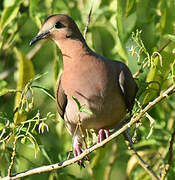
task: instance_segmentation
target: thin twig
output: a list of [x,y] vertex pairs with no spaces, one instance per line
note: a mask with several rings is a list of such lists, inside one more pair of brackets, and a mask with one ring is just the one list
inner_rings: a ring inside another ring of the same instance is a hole
[[33,169],[25,171],[15,174],[10,177],[8,176],[1,179],[4,180],[9,180],[21,178],[21,177],[25,177],[30,175],[37,174],[54,170],[63,168],[76,162],[82,159],[90,153],[98,148],[102,147],[103,146],[108,142],[115,138],[125,131],[135,123],[141,119],[145,114],[148,111],[154,106],[162,100],[166,98],[168,96],[175,92],[175,84],[173,84],[166,90],[162,93],[155,99],[146,106],[137,116],[133,116],[130,121],[121,128],[107,138],[101,142],[87,149],[81,154],[78,156],[71,159],[60,162],[55,164],[43,166]]
[[150,176],[153,180],[159,180],[159,179],[156,174],[153,170],[142,158],[137,152],[133,145],[131,138],[129,134],[129,130],[128,128],[125,132],[125,136],[127,140],[126,143],[129,148],[128,148],[131,152],[134,156],[135,155],[139,163],[145,170]]
[[88,15],[88,19],[86,23],[85,29],[84,30],[84,34],[83,32],[84,36],[83,34],[84,38],[85,39],[86,39],[86,35],[87,35],[88,28],[90,21],[91,16],[93,7],[93,3],[92,1],[92,5]]
[[[138,70],[134,75],[133,73],[133,78],[135,78],[140,74],[140,70]],[[144,69],[148,64],[148,61],[144,63],[142,68]]]
[[[172,41],[169,39],[166,44],[163,45],[158,51],[158,53],[159,53],[165,49]],[[157,53],[154,58],[158,56],[158,55]]]
[[[1,140],[1,139],[4,135],[6,132],[6,128],[4,128],[0,136],[0,140]],[[10,121],[8,120],[5,126],[8,127],[10,123]],[[2,141],[0,141],[0,142],[1,142]]]
[[16,155],[16,147],[17,139],[19,138],[15,137],[13,144],[13,150],[11,158],[11,162],[8,169],[8,175],[10,178],[12,170],[14,164],[14,160]]
[[164,170],[161,177],[161,180],[164,180],[166,176],[167,175],[171,165],[173,158],[173,145],[175,137],[175,129],[171,136],[170,144],[169,149],[169,155],[168,162],[165,166]]
[[11,133],[7,135],[4,139],[0,140],[0,143],[7,141],[8,138],[11,137],[12,133]]

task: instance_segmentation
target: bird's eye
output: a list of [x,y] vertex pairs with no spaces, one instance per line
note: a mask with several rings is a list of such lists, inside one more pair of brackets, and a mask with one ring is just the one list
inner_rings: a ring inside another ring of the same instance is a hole
[[57,23],[56,21],[55,28],[57,28],[57,29],[65,27],[62,23],[58,21]]

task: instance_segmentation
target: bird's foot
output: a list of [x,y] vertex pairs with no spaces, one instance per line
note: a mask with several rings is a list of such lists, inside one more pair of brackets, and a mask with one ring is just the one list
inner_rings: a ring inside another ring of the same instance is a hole
[[[84,149],[82,148],[82,144],[78,142],[75,146],[73,151],[74,157],[76,157],[80,155],[80,154],[84,152]],[[89,157],[87,156],[84,157],[84,158],[78,161],[78,164],[83,167],[85,168],[85,166],[83,162],[85,160],[89,161]]]
[[100,129],[98,133],[97,139],[97,143],[100,143],[101,142],[105,139],[109,137],[109,131],[104,129]]

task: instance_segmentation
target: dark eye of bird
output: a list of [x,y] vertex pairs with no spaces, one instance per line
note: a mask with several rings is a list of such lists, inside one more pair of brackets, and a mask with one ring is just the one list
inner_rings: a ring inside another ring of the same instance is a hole
[[56,21],[55,28],[57,28],[57,29],[65,27],[62,23],[58,21],[57,23]]

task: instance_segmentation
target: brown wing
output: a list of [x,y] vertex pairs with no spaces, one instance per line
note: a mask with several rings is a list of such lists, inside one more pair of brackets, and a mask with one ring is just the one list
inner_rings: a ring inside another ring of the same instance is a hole
[[60,78],[57,84],[56,93],[56,100],[58,112],[59,114],[62,118],[63,119],[64,119],[65,107],[66,109],[67,101],[67,96],[66,96],[62,87],[61,79],[61,75]]
[[138,88],[136,82],[134,80],[130,71],[126,65],[122,64],[122,66],[121,70],[119,74],[119,84],[122,92],[124,96],[127,108],[129,112],[131,112],[134,104],[134,100],[137,92],[138,90]]

